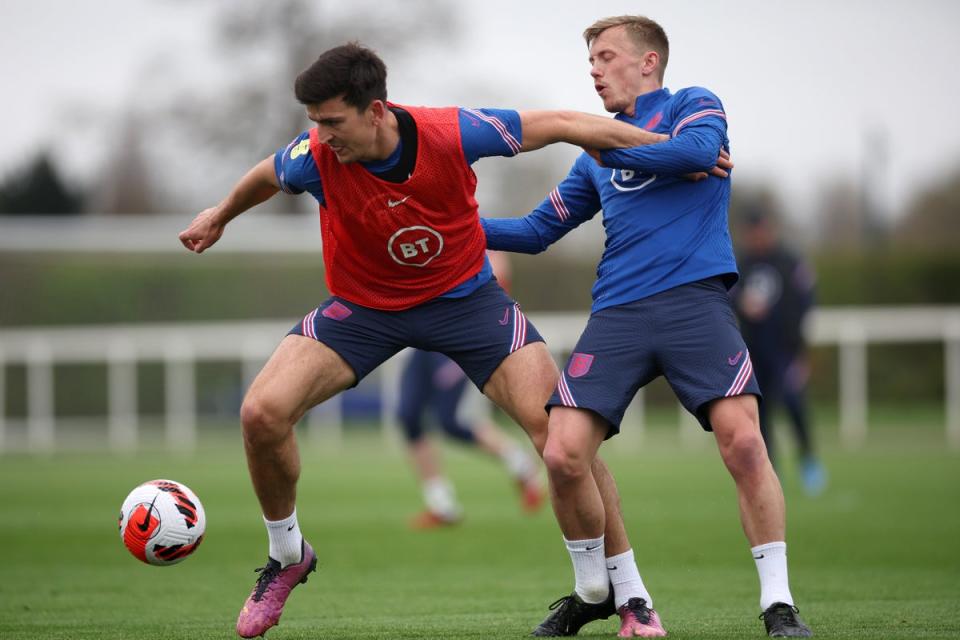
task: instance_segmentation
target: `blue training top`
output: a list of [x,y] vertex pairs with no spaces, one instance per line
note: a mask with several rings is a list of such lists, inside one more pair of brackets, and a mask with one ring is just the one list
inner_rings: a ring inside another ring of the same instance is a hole
[[[470,109],[460,108],[459,113],[460,135],[466,162],[471,165],[482,157],[499,156],[514,156],[519,152],[522,141],[522,134],[519,114],[514,110],[492,109]],[[274,157],[274,166],[278,181],[283,191],[293,194],[309,192],[320,204],[324,204],[324,188],[315,161],[309,150],[309,130],[300,134],[284,148],[277,151]],[[465,297],[489,281],[493,275],[489,260],[485,258],[484,267],[473,277],[441,295],[450,298]],[[388,159],[362,164],[367,170],[376,175],[387,173],[401,162],[403,144],[402,139]],[[325,188],[336,188],[330,184]]]
[[730,195],[730,180],[712,176],[695,183],[683,177],[687,173],[706,171],[714,166],[721,148],[730,149],[726,133],[726,117],[719,99],[705,88],[693,87],[672,94],[665,88],[637,97],[634,117],[619,113],[616,118],[654,132],[670,134],[671,139],[658,144],[601,153],[603,168],[584,152],[575,162],[567,177],[529,214],[521,218],[481,218],[489,249],[538,254],[576,227],[592,218],[602,207],[606,241],[593,290],[593,311],[638,300],[674,287],[721,274],[728,288],[737,281],[737,269],[726,221]]

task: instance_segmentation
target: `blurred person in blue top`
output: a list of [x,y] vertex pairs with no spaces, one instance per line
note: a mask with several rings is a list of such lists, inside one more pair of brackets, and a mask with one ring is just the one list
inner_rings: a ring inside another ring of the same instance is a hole
[[805,388],[809,373],[807,347],[803,329],[805,320],[814,303],[815,277],[810,265],[782,242],[778,223],[766,205],[757,202],[749,205],[741,217],[738,256],[741,279],[731,292],[743,336],[752,356],[755,374],[764,395],[764,401],[760,407],[760,427],[771,461],[775,461],[775,452],[772,414],[778,403],[782,403],[788,415],[797,443],[804,489],[810,495],[817,495],[825,488],[826,474],[815,452],[810,431],[809,414],[805,399]]
[[583,153],[565,178],[532,212],[522,218],[482,219],[489,249],[538,253],[602,210],[606,241],[594,284],[591,316],[548,404],[548,437],[543,452],[555,503],[568,506],[556,512],[574,568],[575,592],[557,602],[534,636],[574,635],[585,622],[610,615],[609,586],[621,621],[620,637],[658,637],[666,634],[629,547],[613,550],[604,538],[605,514],[600,497],[603,491],[589,471],[602,441],[618,433],[625,409],[640,388],[662,375],[706,431],[713,431],[722,459],[736,484],[741,520],[759,574],[761,616],[770,637],[806,637],[813,634],[797,614],[787,575],[784,497],[760,433],[758,410],[759,391],[749,353],[738,330],[728,291],[738,278],[727,220],[731,181],[716,171],[718,162],[728,152],[727,117],[719,97],[699,86],[672,92],[662,86],[669,53],[668,37],[656,22],[640,15],[601,19],[585,31],[593,85],[604,106],[617,119],[662,135],[662,142],[625,150]]
[[[539,473],[539,466],[521,444],[512,439],[489,418],[480,416],[462,417],[468,379],[465,373],[453,360],[441,353],[417,349],[410,354],[402,369],[397,416],[405,438],[409,457],[421,486],[425,508],[410,521],[414,529],[430,529],[454,525],[462,520],[464,509],[457,498],[454,485],[443,471],[440,455],[425,431],[426,413],[432,414],[445,435],[451,440],[499,459],[518,489],[523,510],[532,514],[542,506],[545,496]],[[488,260],[499,285],[509,292],[510,264],[507,255],[499,252],[488,252]]]

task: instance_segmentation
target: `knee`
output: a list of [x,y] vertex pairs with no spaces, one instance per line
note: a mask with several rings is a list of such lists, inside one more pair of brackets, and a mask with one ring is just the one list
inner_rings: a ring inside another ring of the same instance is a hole
[[769,464],[765,443],[759,431],[755,429],[743,429],[733,434],[726,442],[721,443],[721,454],[727,467],[734,477],[748,477],[763,471]]
[[291,430],[293,421],[273,403],[259,396],[248,394],[241,407],[240,414],[244,440],[247,444],[255,446],[268,444],[283,439]]
[[551,480],[555,483],[566,483],[578,481],[591,473],[589,460],[584,456],[556,438],[548,438],[543,449],[543,460]]

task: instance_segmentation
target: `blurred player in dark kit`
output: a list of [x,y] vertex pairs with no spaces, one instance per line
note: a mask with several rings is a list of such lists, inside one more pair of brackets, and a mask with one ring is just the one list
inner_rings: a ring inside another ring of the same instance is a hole
[[[539,509],[545,498],[539,475],[539,466],[526,451],[488,418],[481,416],[461,417],[468,380],[456,363],[441,353],[416,350],[409,356],[402,371],[397,416],[404,435],[410,460],[421,485],[425,509],[410,522],[415,529],[428,529],[456,524],[462,519],[463,509],[456,496],[454,485],[443,471],[439,453],[425,433],[424,423],[428,413],[433,414],[444,435],[451,440],[499,459],[519,492],[523,511],[533,512]],[[510,264],[507,255],[497,252],[488,252],[494,275],[501,286],[509,292]]]
[[741,278],[732,293],[742,333],[754,362],[754,372],[764,396],[759,413],[761,430],[771,461],[775,461],[773,413],[781,401],[789,417],[798,448],[803,489],[810,495],[818,494],[825,488],[826,474],[815,453],[811,435],[809,414],[805,399],[805,389],[809,374],[809,363],[803,325],[814,303],[815,278],[812,268],[781,241],[777,220],[762,205],[754,204],[743,214],[741,226],[741,243],[737,255]]

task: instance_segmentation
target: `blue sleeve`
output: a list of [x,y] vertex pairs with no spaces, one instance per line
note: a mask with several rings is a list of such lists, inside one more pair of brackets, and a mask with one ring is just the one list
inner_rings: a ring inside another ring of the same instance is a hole
[[481,158],[493,156],[513,156],[519,153],[522,142],[522,135],[519,113],[513,110],[491,109],[472,109],[460,108],[459,113],[459,123],[463,150],[467,164],[472,164]]
[[600,199],[591,179],[588,167],[594,163],[588,155],[582,154],[577,160],[567,177],[549,194],[537,208],[523,218],[481,218],[481,224],[487,236],[487,249],[534,254],[542,251],[581,224],[591,219],[600,210]]
[[310,143],[308,131],[302,133],[284,148],[276,152],[274,158],[274,167],[277,179],[283,191],[292,194],[298,194],[308,191],[322,204],[324,199],[322,186],[318,169],[309,148]]
[[693,172],[707,171],[714,166],[721,149],[728,148],[726,117],[719,99],[707,90],[700,88],[690,88],[677,93],[672,120],[674,124],[671,132],[671,139],[660,143],[628,149],[610,150],[601,152],[601,161],[606,167],[635,170],[666,175],[681,175]]

